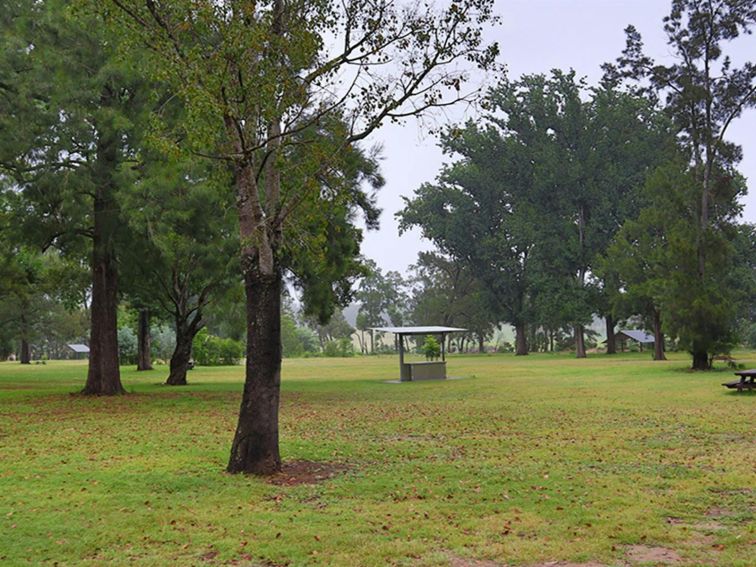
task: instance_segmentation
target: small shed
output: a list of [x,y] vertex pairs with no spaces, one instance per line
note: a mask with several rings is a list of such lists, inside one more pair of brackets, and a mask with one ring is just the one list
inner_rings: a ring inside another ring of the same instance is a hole
[[82,359],[86,358],[90,352],[89,346],[82,344],[68,344],[67,347],[73,351],[75,359]]
[[[399,336],[400,376],[400,381],[407,381],[437,379],[446,379],[445,343],[446,335],[455,332],[464,332],[468,329],[440,326],[417,326],[413,327],[373,327],[370,331],[388,332]],[[415,335],[440,335],[441,361],[405,362],[403,337]]]

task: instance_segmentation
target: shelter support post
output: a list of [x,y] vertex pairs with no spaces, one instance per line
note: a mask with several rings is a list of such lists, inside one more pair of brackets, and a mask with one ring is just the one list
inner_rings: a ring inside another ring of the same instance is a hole
[[411,371],[411,367],[409,364],[405,364],[404,359],[404,335],[400,334],[398,335],[399,349],[400,373],[400,381],[412,381]]

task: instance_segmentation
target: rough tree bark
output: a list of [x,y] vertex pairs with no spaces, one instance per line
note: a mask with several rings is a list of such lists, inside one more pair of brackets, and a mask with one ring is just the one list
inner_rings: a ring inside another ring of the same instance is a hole
[[31,364],[31,359],[30,346],[28,340],[25,338],[21,338],[20,345],[20,354],[19,358],[21,364]]
[[664,336],[662,329],[660,313],[658,310],[654,310],[654,318],[653,322],[654,336],[654,353],[653,360],[658,361],[667,360],[664,351]]
[[90,354],[87,381],[82,393],[92,395],[113,395],[125,393],[120,378],[117,332],[117,267],[114,242],[118,219],[117,205],[113,195],[115,189],[113,175],[117,165],[118,136],[101,136],[98,141],[97,154],[93,175],[99,182],[95,190],[94,201],[94,219],[92,237],[92,289],[90,343]]
[[239,418],[227,470],[232,473],[270,474],[280,470],[281,464],[278,442],[278,420],[281,364],[280,316],[280,303],[282,276],[277,265],[273,274],[264,274],[257,268],[248,269],[245,276],[245,285],[247,300],[247,318],[248,322],[246,378]]
[[693,359],[692,366],[692,370],[710,370],[711,366],[710,359],[708,353],[704,350],[694,350],[691,354]]
[[[170,369],[169,376],[166,381],[166,385],[178,386],[187,384],[187,374],[192,354],[192,346],[194,338],[204,325],[201,308],[197,308],[193,315],[182,310],[180,313],[175,314],[175,323],[176,345],[170,361]],[[186,309],[186,303],[180,300],[179,305]],[[206,289],[201,296],[205,297]]]
[[607,349],[606,354],[616,354],[616,340],[615,327],[616,323],[611,315],[607,315],[605,319],[606,327],[607,345]]
[[[277,253],[282,237],[280,224],[267,225],[268,219],[261,205],[255,166],[249,161],[236,162],[234,171],[237,195],[241,249],[241,263],[246,295],[247,341],[246,377],[238,421],[227,469],[231,473],[272,474],[282,469],[278,441],[278,419],[282,352],[281,339],[281,307],[282,273]],[[275,151],[279,143],[280,125],[274,123],[269,126],[268,134],[273,146],[273,153],[267,160],[264,175],[264,190],[266,203],[275,208],[280,198],[280,175],[275,166]],[[231,123],[231,133],[236,127]]]
[[185,325],[181,325],[181,329],[177,324],[176,333],[176,345],[170,361],[170,372],[165,384],[175,386],[187,384],[187,373],[191,356],[192,341],[194,337]]
[[138,333],[137,371],[152,370],[151,357],[150,313],[148,309],[140,309],[139,314]]
[[528,355],[528,346],[526,336],[526,323],[515,323],[515,355],[519,356]]
[[584,325],[575,325],[574,330],[575,341],[576,351],[576,358],[586,358],[587,356],[585,347],[584,332]]

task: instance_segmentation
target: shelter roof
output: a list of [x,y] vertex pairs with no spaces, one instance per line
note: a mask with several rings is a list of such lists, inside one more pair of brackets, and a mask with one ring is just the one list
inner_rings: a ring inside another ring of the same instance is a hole
[[369,329],[383,332],[387,332],[402,335],[415,335],[442,334],[456,332],[464,332],[468,329],[442,326],[410,326],[406,327],[372,327]]
[[655,342],[654,336],[642,330],[620,330],[619,333],[628,337],[640,343],[646,344]]
[[89,353],[90,351],[89,347],[87,345],[79,344],[68,344],[67,346],[72,350],[77,353]]

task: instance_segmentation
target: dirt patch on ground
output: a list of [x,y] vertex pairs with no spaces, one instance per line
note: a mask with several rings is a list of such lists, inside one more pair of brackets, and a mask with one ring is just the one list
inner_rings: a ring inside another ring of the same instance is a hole
[[643,563],[652,563],[656,565],[662,565],[679,563],[683,560],[678,553],[671,549],[667,548],[642,545],[632,545],[627,547],[627,558],[632,562]]
[[541,563],[533,565],[529,567],[607,567],[606,564],[594,562],[582,563],[565,562],[559,561],[554,562]]
[[330,479],[349,470],[349,466],[342,463],[314,462],[313,461],[300,460],[296,461],[290,461],[282,463],[282,470],[278,473],[272,476],[267,479],[269,483],[279,486],[294,486],[304,484],[316,484]]
[[725,517],[733,515],[732,511],[726,508],[720,507],[715,506],[708,509],[705,513],[706,516],[714,518],[719,517]]
[[[452,567],[504,567],[504,564],[488,560],[481,560],[469,559],[453,556],[451,556],[449,566]],[[559,561],[553,561],[551,562],[541,563],[529,565],[528,567],[608,567],[604,564],[595,562],[578,563]]]
[[481,560],[469,559],[458,557],[450,557],[449,567],[503,567],[503,564],[502,564],[487,560]]

